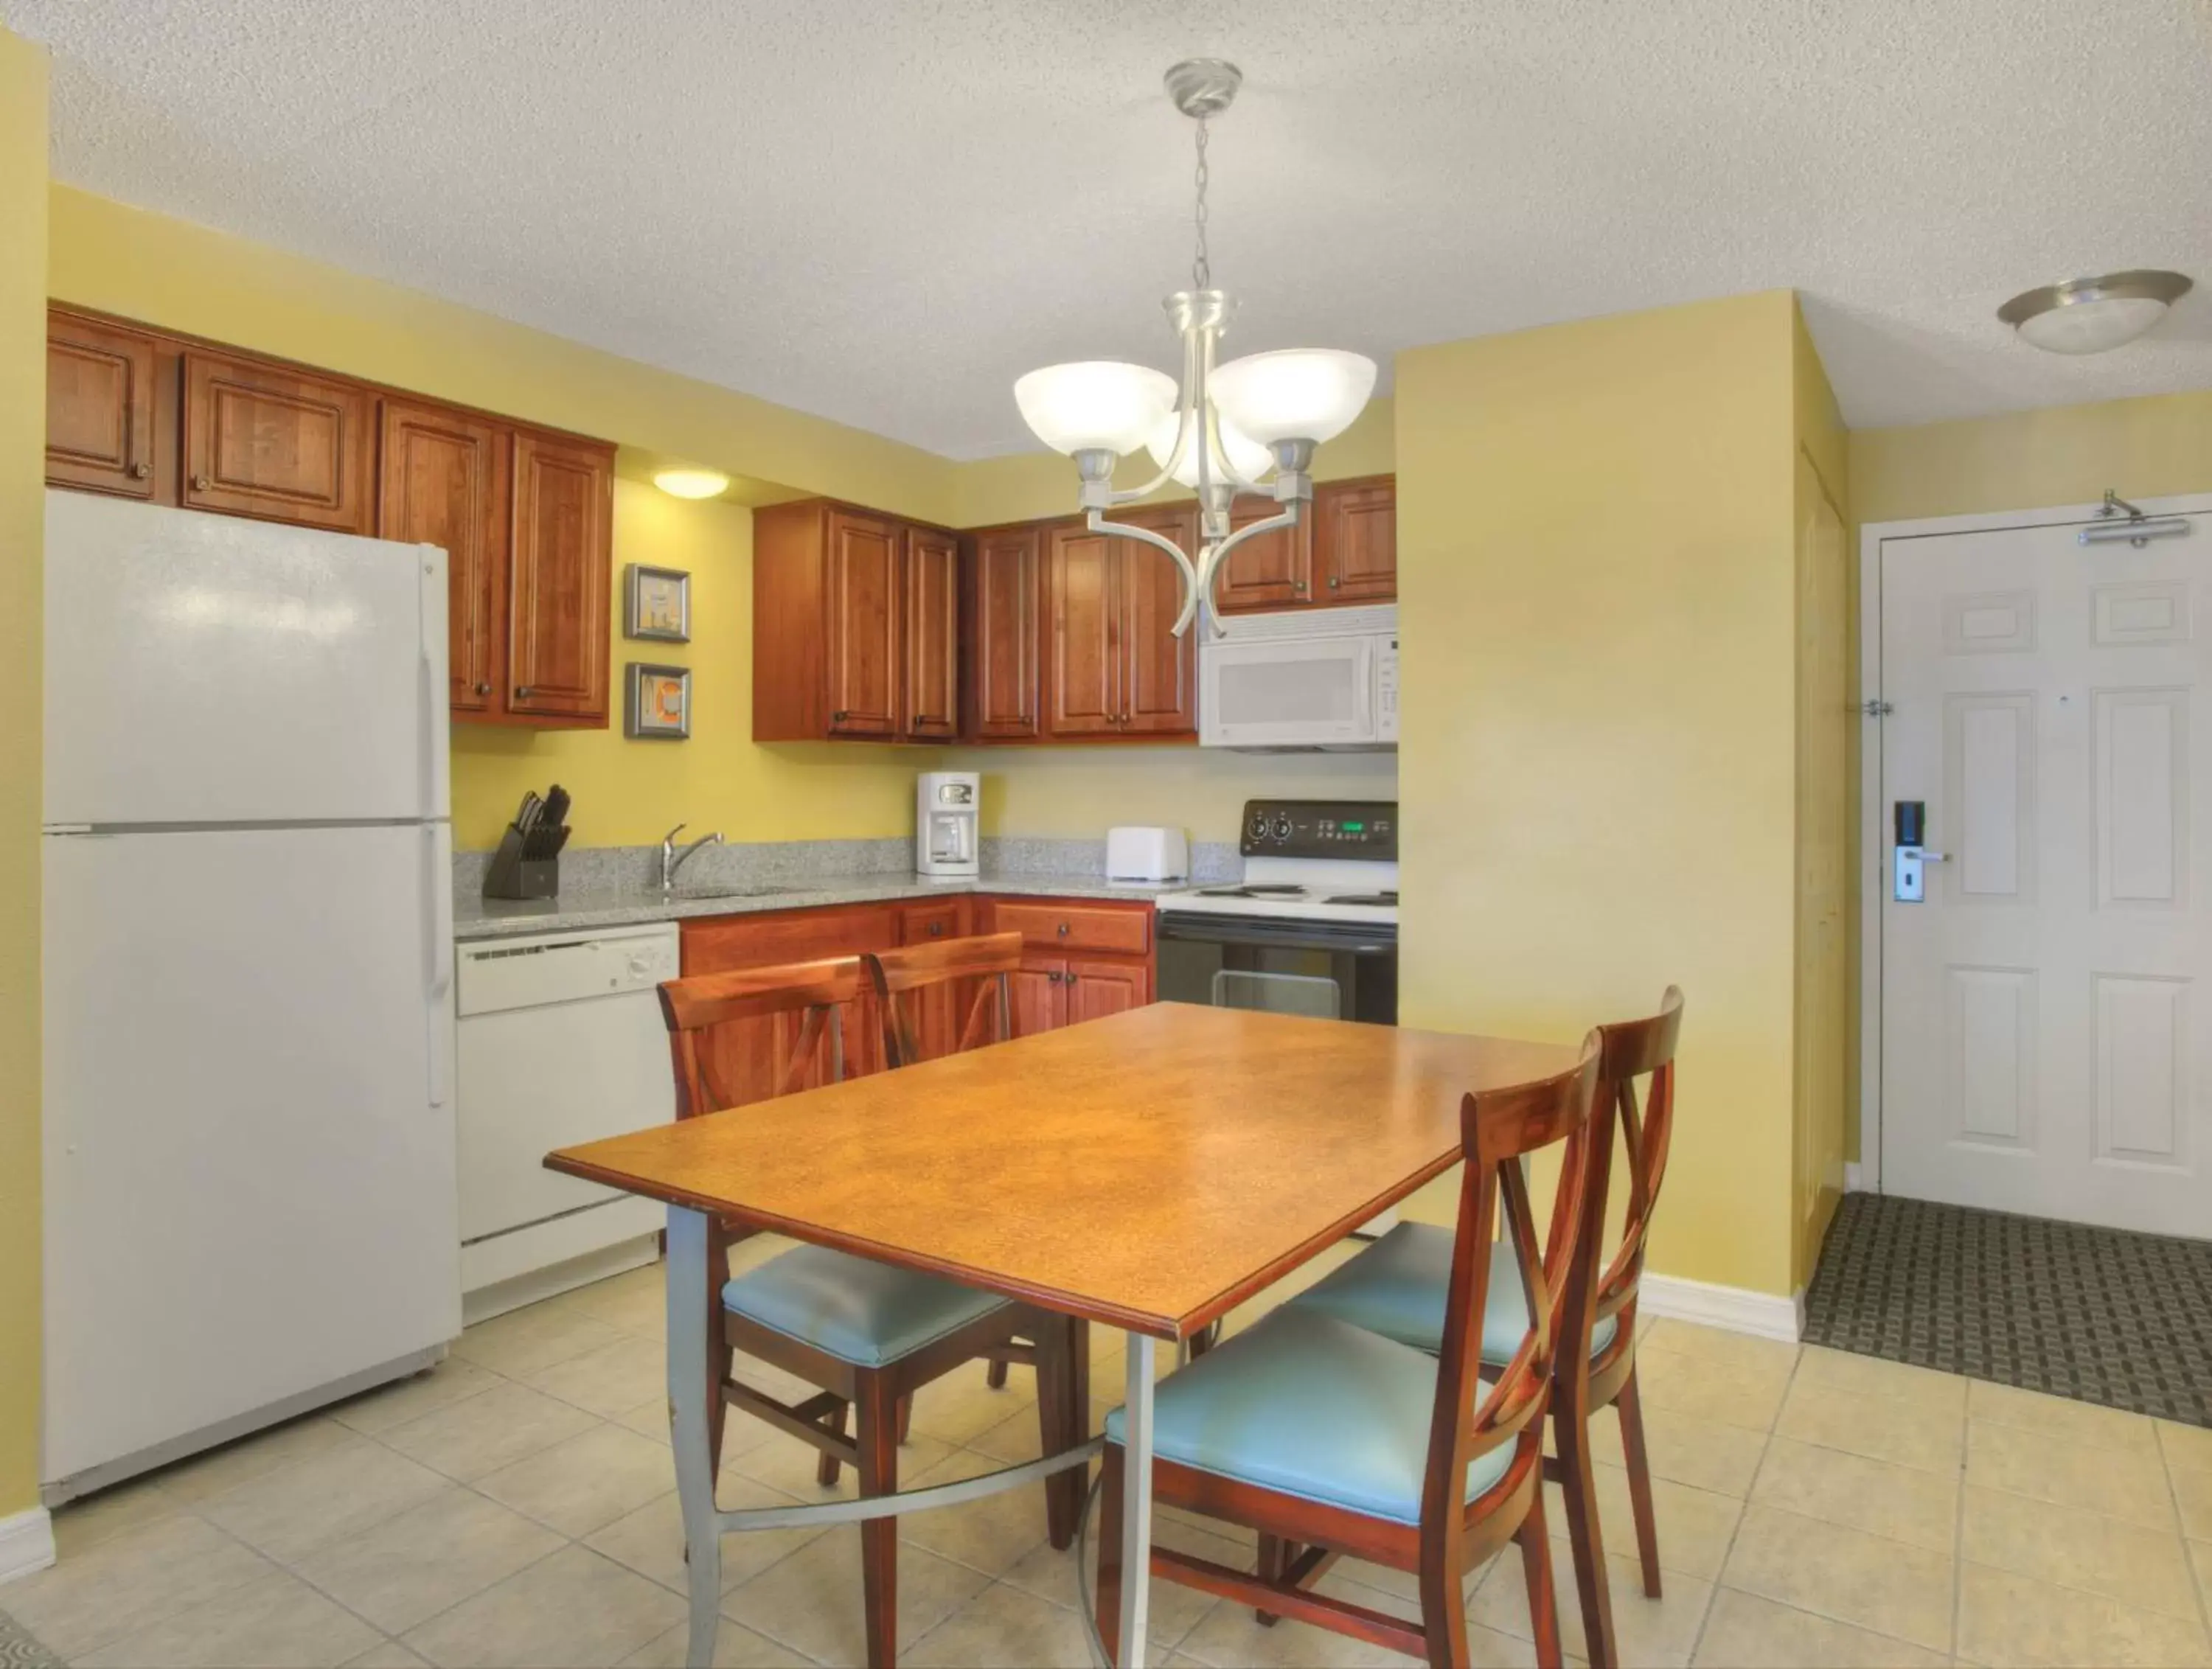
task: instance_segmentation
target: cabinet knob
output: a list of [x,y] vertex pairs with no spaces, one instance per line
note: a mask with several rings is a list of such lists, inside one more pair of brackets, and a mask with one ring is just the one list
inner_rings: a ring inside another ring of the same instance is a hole
[[842,723],[849,718],[849,713],[846,710],[836,710],[831,715],[833,722]]
[[1061,983],[1064,976],[1060,971],[1048,971],[1047,975],[1048,983],[1058,984]]
[[1337,589],[1340,587],[1341,582],[1340,576],[1332,576],[1328,581],[1329,588]]
[[202,473],[192,476],[191,485],[196,491],[206,491],[210,486],[210,478]]
[[930,936],[934,937],[941,936],[943,930],[943,924],[939,922],[931,922],[928,926],[928,932]]
[[1066,937],[1071,930],[1068,923],[1063,922],[1058,926],[1057,932],[1060,937]]
[[1071,986],[1077,982],[1078,975],[1074,971],[1069,970],[1065,976],[1065,982]]
[[474,693],[479,696],[489,696],[492,692],[492,685],[487,682],[479,682],[474,685]]
[[534,693],[534,688],[528,686],[517,687],[514,693],[517,699],[526,701],[531,699]]
[[134,478],[143,480],[150,476],[153,472],[151,464],[139,462],[131,466],[130,473]]
[[1309,588],[1306,581],[1300,580],[1294,582],[1293,590],[1296,594],[1303,595],[1307,593]]

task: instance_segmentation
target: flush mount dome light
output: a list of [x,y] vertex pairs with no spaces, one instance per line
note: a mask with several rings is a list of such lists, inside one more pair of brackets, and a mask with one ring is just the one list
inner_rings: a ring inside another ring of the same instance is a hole
[[2032,345],[2057,354],[2083,355],[2108,351],[2137,337],[2153,327],[2175,300],[2192,288],[2192,281],[2185,275],[2167,270],[2136,270],[2039,288],[2012,298],[1998,309],[1997,316]]
[[730,487],[730,477],[722,472],[706,468],[684,467],[659,470],[653,476],[654,486],[676,497],[692,500],[705,500],[722,495]]

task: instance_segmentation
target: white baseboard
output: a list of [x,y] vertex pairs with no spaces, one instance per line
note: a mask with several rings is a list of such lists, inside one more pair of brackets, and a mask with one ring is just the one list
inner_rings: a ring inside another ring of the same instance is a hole
[[56,1555],[51,1517],[46,1507],[37,1507],[0,1519],[0,1584],[54,1564]]
[[1856,1162],[1847,1162],[1844,1168],[1844,1192],[1849,1193],[1859,1193],[1869,1192],[1863,1166]]
[[1646,1271],[1640,1282],[1639,1309],[1646,1314],[1795,1344],[1802,1335],[1803,1294],[1788,1297]]

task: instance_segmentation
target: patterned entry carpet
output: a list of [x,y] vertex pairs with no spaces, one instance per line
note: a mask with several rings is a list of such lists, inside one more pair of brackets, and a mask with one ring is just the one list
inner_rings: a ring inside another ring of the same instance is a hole
[[1805,1341],[2212,1428],[2212,1244],[1856,1193],[1843,1199],[1807,1296]]
[[3,1611],[0,1611],[0,1669],[58,1669],[64,1660],[51,1653],[36,1639]]

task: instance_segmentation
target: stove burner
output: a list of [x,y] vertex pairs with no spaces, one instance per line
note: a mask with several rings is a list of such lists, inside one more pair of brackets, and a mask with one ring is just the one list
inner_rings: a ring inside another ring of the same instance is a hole
[[1324,902],[1332,905],[1382,907],[1396,907],[1400,901],[1395,889],[1361,895],[1336,895],[1327,898]]

